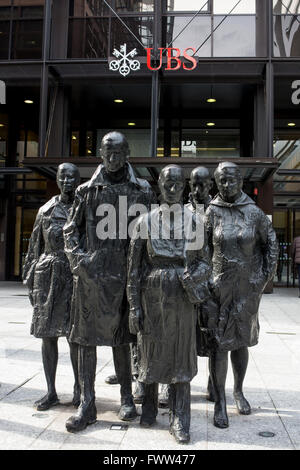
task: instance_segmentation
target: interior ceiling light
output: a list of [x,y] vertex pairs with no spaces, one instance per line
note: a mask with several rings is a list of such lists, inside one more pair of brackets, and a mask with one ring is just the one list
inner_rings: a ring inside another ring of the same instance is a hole
[[288,123],[288,126],[291,127],[295,127],[296,125],[296,123],[292,122]]
[[134,126],[137,124],[133,122],[129,122],[128,125],[129,126]]
[[33,104],[33,100],[27,99],[23,101],[25,102],[23,103],[29,104]]
[[4,127],[4,124],[0,123],[0,127]]
[[208,122],[206,125],[210,127],[216,126],[215,125],[215,123],[213,122]]
[[210,96],[207,100],[208,103],[215,103],[217,101],[213,96],[213,85],[211,84]]
[[117,103],[122,103],[125,102],[121,99],[115,99],[114,102]]
[[76,136],[73,135],[72,138],[72,140],[77,140]]

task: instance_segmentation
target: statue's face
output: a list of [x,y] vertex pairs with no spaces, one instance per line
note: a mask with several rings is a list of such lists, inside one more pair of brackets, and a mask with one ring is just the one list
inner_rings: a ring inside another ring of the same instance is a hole
[[194,200],[200,203],[208,198],[211,187],[212,186],[210,177],[205,176],[196,173],[191,176],[190,185],[191,190],[192,194]]
[[175,204],[180,202],[182,198],[183,193],[185,186],[185,182],[183,179],[182,175],[178,170],[170,169],[160,177],[159,185],[162,197],[164,201],[169,204]]
[[223,200],[229,202],[239,195],[243,185],[243,181],[241,177],[237,171],[233,168],[229,168],[222,170],[216,179],[217,186]]
[[69,194],[74,193],[79,181],[78,180],[78,173],[75,168],[67,164],[58,168],[57,177],[57,184],[62,194]]
[[101,150],[101,154],[103,159],[103,163],[105,167],[108,172],[116,172],[123,168],[126,162],[128,157],[127,153],[126,148],[122,143],[117,143],[111,142],[108,144],[104,144]]

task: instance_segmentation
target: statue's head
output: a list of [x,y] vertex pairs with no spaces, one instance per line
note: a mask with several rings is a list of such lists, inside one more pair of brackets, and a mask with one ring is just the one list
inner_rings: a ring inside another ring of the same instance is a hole
[[125,166],[125,164],[129,157],[130,153],[128,143],[124,135],[118,132],[114,131],[105,135],[102,140],[101,144],[100,153],[103,160],[103,163],[107,171],[114,173],[118,171]]
[[75,188],[79,185],[80,181],[80,175],[78,167],[71,163],[63,163],[59,165],[56,178],[57,184],[62,194],[71,194],[75,193]]
[[181,167],[174,165],[168,165],[162,169],[159,178],[158,182],[163,201],[169,204],[175,204],[181,201],[185,186],[185,180],[184,173]]
[[236,164],[229,162],[221,162],[217,168],[214,174],[217,186],[220,194],[223,200],[228,202],[232,202],[237,199],[241,192],[243,185],[243,178],[241,172],[239,168]]
[[200,203],[200,204],[204,202],[208,199],[210,191],[212,187],[212,182],[208,168],[202,167],[196,167],[191,173],[190,178],[190,182],[189,182],[192,195],[193,199],[196,203]]

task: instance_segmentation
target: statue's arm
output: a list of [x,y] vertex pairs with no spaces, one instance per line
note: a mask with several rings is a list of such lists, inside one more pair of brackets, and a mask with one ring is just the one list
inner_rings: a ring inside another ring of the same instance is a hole
[[272,279],[275,273],[278,260],[279,248],[277,238],[271,222],[267,216],[261,211],[260,216],[259,225],[258,223],[261,239],[262,244],[263,264],[263,269],[267,282]]
[[81,192],[77,190],[75,196],[71,211],[63,230],[64,237],[65,251],[68,257],[70,264],[72,272],[75,270],[82,258],[86,256],[84,249],[85,243],[83,242],[85,223],[85,200],[84,196]]
[[[136,334],[142,329],[143,321],[143,314],[141,304],[141,281],[142,275],[143,257],[146,244],[146,240],[139,238],[132,238],[130,244],[128,254],[128,265],[127,288],[127,296],[130,308],[129,321],[129,326],[131,333]],[[139,230],[139,223],[136,229]]]
[[42,230],[42,225],[43,215],[41,210],[39,210],[34,225],[32,233],[30,239],[28,249],[23,268],[22,276],[24,285],[28,285],[27,286],[31,295],[33,289],[34,275],[35,268],[38,260],[44,249],[44,242]]

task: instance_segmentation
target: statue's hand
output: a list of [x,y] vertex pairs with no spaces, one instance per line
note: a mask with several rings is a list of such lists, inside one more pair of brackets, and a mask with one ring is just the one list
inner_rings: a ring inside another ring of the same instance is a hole
[[129,316],[129,329],[131,334],[137,335],[137,333],[142,331],[143,329],[143,314],[142,309],[141,307],[133,309],[130,309]]

